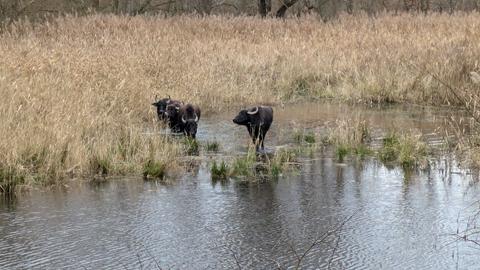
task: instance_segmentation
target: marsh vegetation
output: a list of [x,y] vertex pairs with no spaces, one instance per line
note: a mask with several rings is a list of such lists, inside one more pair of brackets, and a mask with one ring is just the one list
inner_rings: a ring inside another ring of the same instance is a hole
[[[480,57],[478,29],[480,16],[471,14],[417,16],[405,15],[392,16],[385,14],[373,19],[366,16],[341,16],[328,24],[309,16],[285,21],[247,17],[197,16],[154,17],[106,15],[97,14],[79,17],[69,15],[56,18],[44,24],[34,24],[20,20],[10,25],[7,31],[0,32],[0,93],[3,99],[0,116],[0,166],[2,190],[10,190],[13,183],[27,186],[60,183],[66,178],[90,178],[94,176],[144,175],[151,164],[162,164],[162,171],[179,170],[177,161],[180,156],[196,154],[199,149],[198,145],[158,135],[161,128],[150,105],[156,92],[199,105],[207,116],[245,105],[264,104],[291,106],[299,102],[326,99],[363,104],[408,103],[424,105],[447,105],[465,107],[476,116],[475,91],[479,88],[474,76],[479,72],[476,60]],[[307,144],[331,143],[337,147],[337,160],[343,160],[350,152],[365,157],[367,137],[361,127],[338,124],[338,132],[329,138],[306,132],[296,139]],[[407,166],[424,162],[403,157],[409,153],[423,152],[422,146],[415,144],[398,150],[386,149],[381,159],[394,155],[399,162]],[[479,160],[475,140],[469,140],[459,148],[470,153],[471,160]],[[239,161],[233,168],[243,170],[248,162]],[[216,148],[214,144],[205,146],[213,152]],[[276,164],[273,172],[284,165]]]

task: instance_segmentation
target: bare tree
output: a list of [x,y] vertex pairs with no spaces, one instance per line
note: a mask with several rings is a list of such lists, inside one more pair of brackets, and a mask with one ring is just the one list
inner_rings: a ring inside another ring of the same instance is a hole
[[259,13],[261,16],[262,17],[267,17],[265,16],[271,12],[271,0],[259,0],[258,5]]
[[452,14],[453,14],[454,11],[456,6],[457,2],[456,0],[450,0],[448,1],[449,5],[449,13]]
[[345,0],[346,9],[347,13],[351,15],[352,13],[353,15],[353,10],[354,6],[353,4],[353,0]]
[[299,0],[285,0],[283,1],[282,2],[280,8],[277,10],[276,15],[277,18],[283,18],[285,15],[287,10],[295,4]]

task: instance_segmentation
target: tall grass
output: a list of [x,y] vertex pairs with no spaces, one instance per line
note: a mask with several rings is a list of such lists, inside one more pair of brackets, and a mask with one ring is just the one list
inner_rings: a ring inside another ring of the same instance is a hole
[[219,17],[128,17],[109,15],[94,15],[83,17],[65,16],[40,25],[18,22],[0,34],[0,131],[0,171],[19,174],[21,184],[54,183],[65,176],[140,173],[149,161],[170,165],[181,152],[181,146],[166,139],[144,135],[145,129],[155,130],[155,113],[150,104],[155,92],[200,105],[205,113],[218,112],[231,105],[271,103],[330,97],[357,102],[411,102],[425,104],[448,104],[451,100],[447,90],[420,69],[413,69],[409,63],[417,67],[426,68],[454,86],[466,86],[470,84],[469,72],[479,70],[477,60],[480,56],[479,14],[415,16],[381,16],[376,19],[365,17],[342,17],[327,24],[312,18],[281,20],[240,17],[231,18]]

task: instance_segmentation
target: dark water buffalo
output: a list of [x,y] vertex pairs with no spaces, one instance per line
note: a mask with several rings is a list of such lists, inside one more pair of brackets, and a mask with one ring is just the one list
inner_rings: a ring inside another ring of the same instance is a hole
[[166,119],[171,130],[171,131],[176,133],[183,132],[183,124],[181,120],[180,112],[181,104],[179,104],[173,103],[175,104],[171,104],[167,105],[165,113]]
[[266,106],[258,106],[247,110],[241,110],[237,116],[233,120],[234,124],[242,125],[246,126],[252,140],[256,147],[257,152],[258,151],[260,144],[263,151],[264,147],[264,139],[272,123],[273,119],[273,108]]
[[181,132],[190,137],[195,138],[197,130],[197,125],[201,115],[200,109],[196,106],[189,104],[183,105],[175,104],[171,104],[167,106],[166,113],[168,120],[169,126],[172,132]]
[[179,110],[179,115],[182,125],[182,130],[185,135],[194,139],[195,139],[197,131],[198,123],[199,120],[201,115],[201,112],[198,106],[187,104],[185,105],[181,106]]
[[161,120],[166,121],[167,119],[166,110],[168,105],[182,104],[184,103],[177,100],[172,100],[169,95],[167,98],[159,99],[158,98],[157,94],[155,97],[155,102],[151,104],[156,107],[157,111],[157,115],[160,121]]

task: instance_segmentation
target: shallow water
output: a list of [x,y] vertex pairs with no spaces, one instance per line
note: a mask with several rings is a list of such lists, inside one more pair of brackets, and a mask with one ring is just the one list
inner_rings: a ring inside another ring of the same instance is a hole
[[[221,268],[270,269],[279,266],[295,268],[298,259],[319,236],[345,222],[343,226],[309,251],[301,263],[302,268],[361,269],[479,269],[480,252],[463,242],[453,241],[451,234],[463,226],[473,203],[480,199],[480,192],[474,177],[459,169],[446,157],[438,157],[428,171],[407,174],[398,168],[388,168],[371,158],[363,161],[352,159],[342,164],[335,162],[328,150],[319,150],[311,157],[304,157],[299,172],[281,177],[277,180],[265,183],[246,183],[234,180],[224,183],[211,183],[209,169],[209,161],[243,153],[249,140],[245,128],[232,126],[231,120],[235,115],[225,114],[207,117],[200,122],[198,138],[200,143],[213,140],[220,142],[221,150],[218,154],[201,153],[198,162],[192,162],[189,172],[170,184],[145,182],[141,179],[119,179],[97,184],[70,182],[64,189],[52,191],[35,191],[11,201],[0,201],[0,269],[194,269]],[[403,108],[369,109],[339,105],[322,105],[306,104],[289,110],[275,109],[275,122],[265,144],[270,149],[291,143],[292,129],[313,129],[321,133],[327,126],[338,118],[357,116],[367,120],[374,129],[374,136],[381,137],[389,127],[420,130],[432,145],[441,142],[443,135],[438,129],[451,114],[447,111],[411,107]]]

